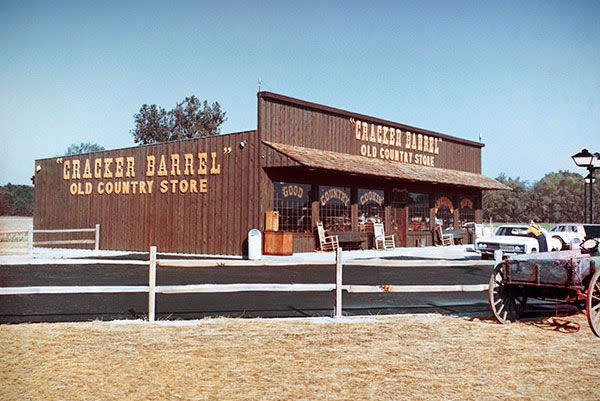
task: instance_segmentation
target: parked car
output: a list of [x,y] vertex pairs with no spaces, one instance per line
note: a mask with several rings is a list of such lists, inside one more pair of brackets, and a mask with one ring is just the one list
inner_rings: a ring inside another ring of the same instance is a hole
[[573,245],[577,246],[587,238],[600,238],[600,224],[591,224],[569,223],[560,223],[551,228],[550,232],[553,237],[561,241],[561,248],[566,249]]
[[[540,248],[539,243],[532,233],[528,232],[528,225],[500,225],[491,237],[478,238],[475,242],[475,250],[481,254],[482,259],[493,258],[495,250],[501,250],[505,254],[526,254],[538,252]],[[562,245],[559,239],[555,238],[545,229],[541,229],[547,243],[547,247],[549,251],[556,251],[561,250]]]

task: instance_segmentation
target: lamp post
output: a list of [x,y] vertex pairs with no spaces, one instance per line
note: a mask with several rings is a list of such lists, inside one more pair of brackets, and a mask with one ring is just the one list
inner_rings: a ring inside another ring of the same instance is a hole
[[[589,183],[589,214],[585,213],[589,216],[584,223],[593,223],[593,185],[595,181],[594,172],[595,170],[600,169],[600,153],[597,152],[593,154],[586,149],[584,149],[571,157],[578,167],[586,168],[589,173],[584,180],[585,189]],[[587,210],[584,200],[584,211],[588,211]]]

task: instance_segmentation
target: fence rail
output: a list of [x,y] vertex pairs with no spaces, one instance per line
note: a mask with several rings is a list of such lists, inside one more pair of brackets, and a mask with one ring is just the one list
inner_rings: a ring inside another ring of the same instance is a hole
[[[156,285],[156,272],[157,266],[181,266],[182,260],[158,260],[156,247],[152,246],[150,250],[150,257],[148,262],[140,261],[126,261],[122,260],[114,261],[101,261],[105,264],[126,264],[145,265],[149,267],[148,286],[48,286],[26,287],[0,287],[0,295],[53,294],[119,293],[148,293],[148,319],[151,323],[156,319],[156,294],[211,293],[262,292],[335,292],[333,317],[342,317],[342,290],[351,293],[381,293],[385,292],[404,293],[433,292],[479,292],[488,290],[488,284],[463,285],[343,285],[342,280],[343,273],[342,258],[342,249],[338,248],[336,255],[336,276],[335,283],[315,284],[248,283],[228,284],[199,284],[177,285]],[[185,260],[185,266],[194,266],[193,260]]]
[[[63,245],[86,244],[94,244],[94,250],[99,251],[100,233],[100,224],[96,224],[94,228],[59,229],[34,229],[32,224],[27,230],[0,231],[0,235],[27,234],[27,247],[29,254],[33,253],[33,248],[36,246],[51,245]],[[42,241],[34,242],[34,234],[41,233],[84,233],[86,232],[95,232],[95,237],[92,241],[91,239],[71,240],[64,240]],[[10,241],[10,243],[20,244],[24,242],[14,241]]]

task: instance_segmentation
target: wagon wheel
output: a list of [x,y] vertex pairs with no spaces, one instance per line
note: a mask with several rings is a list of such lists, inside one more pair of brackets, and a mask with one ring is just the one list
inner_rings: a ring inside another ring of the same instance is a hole
[[505,283],[505,263],[500,263],[495,267],[490,279],[488,297],[490,309],[497,321],[503,324],[517,321],[520,317],[526,306],[527,300],[526,290],[522,287]]
[[592,331],[596,336],[600,337],[600,269],[595,272],[595,273],[592,277],[588,286],[586,307],[587,313],[588,322]]

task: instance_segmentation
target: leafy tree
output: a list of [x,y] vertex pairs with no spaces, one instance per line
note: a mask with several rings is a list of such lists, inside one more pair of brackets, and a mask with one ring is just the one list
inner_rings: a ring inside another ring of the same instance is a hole
[[76,144],[71,144],[67,149],[64,155],[67,156],[75,155],[94,152],[101,151],[105,150],[105,148],[97,144],[93,143],[82,143]]
[[134,116],[135,124],[135,128],[132,132],[135,143],[142,144],[165,142],[175,139],[171,129],[169,114],[164,108],[153,105],[144,104]]
[[226,120],[225,113],[217,101],[210,106],[206,100],[202,102],[193,95],[176,104],[174,109],[168,111],[156,105],[150,105],[144,104],[134,116],[135,128],[131,131],[135,142],[139,144],[150,144],[176,140],[196,138],[219,134],[222,123]]
[[[502,174],[497,180],[511,187],[513,191],[485,191],[483,197],[484,220],[491,219],[498,222],[527,222],[531,221],[552,223],[565,222],[584,222],[584,191],[583,178],[580,174],[563,171],[547,173],[542,179],[530,185],[518,178],[509,178]],[[594,222],[600,222],[600,185],[595,185],[593,198],[596,204],[594,208]]]
[[502,174],[496,179],[500,182],[510,187],[512,191],[484,191],[483,200],[483,204],[484,220],[489,220],[490,218],[494,221],[509,222],[521,222],[530,219],[528,207],[529,187],[527,183],[518,177],[513,179]]
[[8,182],[8,184],[0,188],[0,214],[4,215],[31,216],[33,213],[34,193],[34,189],[32,186],[24,185],[14,185]]

